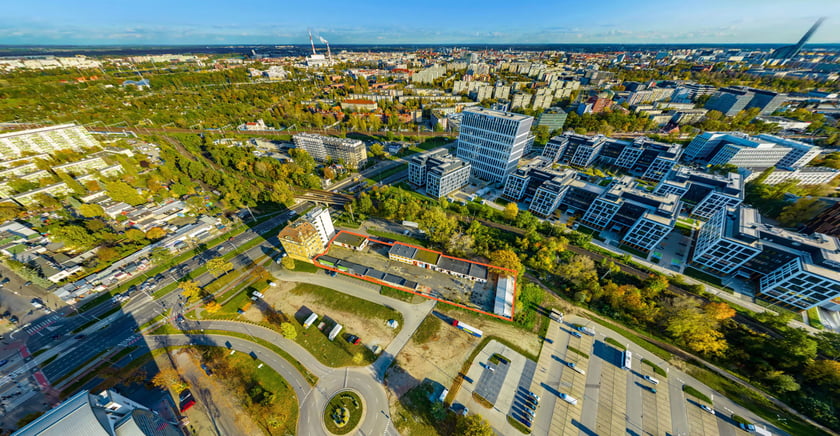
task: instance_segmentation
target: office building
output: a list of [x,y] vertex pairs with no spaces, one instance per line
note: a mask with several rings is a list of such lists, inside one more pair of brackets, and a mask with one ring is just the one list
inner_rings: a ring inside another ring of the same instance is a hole
[[542,156],[549,161],[566,164],[578,168],[584,168],[597,164],[615,167],[643,179],[657,182],[663,179],[677,163],[680,155],[680,146],[676,144],[667,144],[653,141],[644,137],[637,138],[631,141],[608,138],[601,135],[589,136],[567,132],[563,134],[552,137],[543,149]]
[[418,187],[425,186],[426,194],[434,198],[444,197],[450,193],[466,185],[469,181],[471,170],[471,164],[461,159],[452,157],[444,147],[413,156],[409,163],[409,182]]
[[716,275],[730,275],[761,252],[758,229],[759,215],[756,209],[742,207],[735,209],[721,208],[711,215],[710,219],[703,224],[697,233],[691,259],[692,266]]
[[562,129],[565,123],[568,114],[561,108],[557,107],[551,107],[538,116],[537,122],[538,127],[544,126],[547,127],[549,132],[553,132]]
[[362,141],[353,139],[330,137],[316,134],[306,133],[302,133],[292,136],[295,146],[306,151],[316,160],[320,162],[324,162],[330,159],[334,161],[341,162],[352,169],[356,169],[365,163],[367,158],[367,154],[365,145]]
[[325,207],[316,207],[303,216],[302,219],[310,223],[317,231],[322,242],[322,246],[326,247],[330,240],[335,234],[335,229],[330,214],[329,209]]
[[88,390],[83,390],[37,418],[12,434],[14,436],[179,436],[184,435],[175,423],[164,420],[161,416],[142,405],[127,398],[111,390],[106,390],[97,395],[90,394]]
[[698,97],[706,95],[711,95],[715,93],[717,89],[716,87],[712,85],[693,83],[690,83],[681,85],[676,88],[672,96],[672,101],[679,102],[694,102]]
[[797,43],[793,45],[785,46],[779,48],[773,51],[769,58],[777,60],[789,60],[796,57],[807,42],[820,26],[825,19],[826,18],[819,18],[815,23]]
[[780,306],[796,311],[800,311],[830,303],[832,299],[840,297],[840,240],[836,237],[815,233],[808,236],[763,224],[758,228],[763,251],[744,266],[744,271],[753,273],[752,279],[758,278],[759,287],[758,295]]
[[658,195],[639,188],[632,177],[624,176],[613,181],[602,194],[592,202],[581,219],[580,223],[594,230],[616,233],[621,244],[640,251],[649,252],[673,230],[679,210],[679,197],[675,194]]
[[789,169],[802,168],[821,152],[820,148],[798,141],[782,138],[774,135],[764,134],[751,137],[745,134],[737,133],[704,132],[693,139],[686,148],[683,154],[683,159],[688,162],[696,162],[701,164],[722,165],[732,165],[744,168],[751,168],[762,169],[777,166]]
[[464,109],[459,133],[457,149],[457,157],[469,162],[472,167],[472,176],[484,180],[495,182],[503,182],[508,174],[515,170],[518,162],[533,139],[530,130],[533,121],[533,117],[507,112],[498,111],[477,107]]
[[[840,170],[824,167],[804,167],[793,170],[774,169],[762,183],[766,185],[773,185],[781,183],[788,180],[797,180],[802,185],[813,185],[826,184],[832,181],[840,172]],[[749,182],[760,176],[760,171],[751,171],[744,169],[740,171],[747,174],[744,181]]]
[[707,220],[721,209],[734,208],[741,204],[744,194],[744,179],[740,173],[729,173],[722,175],[712,174],[684,167],[680,167],[670,173],[667,179],[661,181],[654,190],[657,195],[674,194],[679,195],[683,208],[689,209],[691,218]]
[[769,115],[776,111],[786,99],[787,95],[782,93],[778,93],[773,91],[753,88],[748,89],[753,93],[753,97],[747,105],[745,109],[756,108],[760,109],[759,115]]
[[840,236],[840,203],[835,203],[834,205],[823,211],[818,215],[807,223],[801,232],[808,234],[819,233],[834,236]]
[[0,134],[0,159],[10,159],[19,157],[27,153],[53,153],[59,150],[64,150],[68,149],[78,151],[86,148],[97,147],[101,144],[83,127],[71,124],[60,125]]
[[300,219],[288,225],[279,233],[278,238],[287,254],[293,258],[304,261],[308,261],[321,252],[324,247],[321,236],[316,228],[310,222]]
[[718,111],[730,117],[747,108],[747,105],[752,101],[754,94],[746,89],[730,88],[722,88],[715,93],[705,104],[705,109]]

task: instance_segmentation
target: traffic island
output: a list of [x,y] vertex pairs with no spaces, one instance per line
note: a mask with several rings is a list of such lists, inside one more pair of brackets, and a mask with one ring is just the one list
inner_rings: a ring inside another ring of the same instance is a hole
[[355,392],[347,390],[338,393],[330,399],[324,411],[324,424],[327,431],[332,434],[337,435],[343,435],[352,433],[360,426],[364,412],[364,403],[360,395]]

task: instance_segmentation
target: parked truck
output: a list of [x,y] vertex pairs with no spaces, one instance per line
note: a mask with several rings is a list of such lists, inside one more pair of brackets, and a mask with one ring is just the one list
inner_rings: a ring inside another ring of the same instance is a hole
[[470,334],[479,338],[483,336],[483,331],[480,330],[465,323],[461,322],[457,320],[453,320],[452,323],[453,326],[462,330]]
[[342,329],[342,325],[340,324],[336,324],[330,332],[328,338],[332,342],[338,335]]

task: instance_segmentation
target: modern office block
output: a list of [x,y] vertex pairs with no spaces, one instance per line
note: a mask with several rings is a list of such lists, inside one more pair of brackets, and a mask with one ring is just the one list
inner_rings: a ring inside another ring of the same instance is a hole
[[778,166],[790,169],[803,167],[819,154],[819,148],[801,142],[778,137],[774,135],[763,134],[752,137],[741,133],[732,133],[704,132],[694,138],[686,148],[683,154],[683,159],[688,162],[696,162],[701,164],[720,165],[733,165],[745,168],[766,168]]
[[745,265],[744,269],[759,274],[759,295],[783,307],[799,311],[830,303],[834,299],[840,297],[840,240],[836,237],[816,233],[808,236],[765,225],[758,228],[763,249],[761,254]]
[[720,88],[706,103],[704,108],[710,110],[715,110],[720,112],[727,116],[733,116],[745,109],[755,95],[748,90],[733,88]]
[[472,166],[472,175],[480,179],[495,182],[504,182],[507,175],[514,171],[518,162],[532,138],[530,130],[533,121],[533,117],[512,113],[492,110],[478,107],[464,109],[458,140],[457,157],[469,162]]
[[469,162],[451,156],[446,148],[439,148],[414,156],[409,163],[409,181],[414,185],[420,187],[424,186],[428,195],[435,198],[443,197],[464,186],[469,182],[472,167]]
[[689,209],[692,217],[704,220],[708,219],[720,209],[736,207],[743,201],[744,179],[740,173],[729,173],[722,175],[712,174],[685,167],[679,167],[670,173],[667,179],[661,181],[654,190],[654,193],[661,195],[668,194],[675,194],[679,197],[683,207]]
[[[766,185],[775,185],[790,180],[797,180],[802,185],[816,185],[829,183],[840,174],[840,170],[824,167],[805,167],[792,170],[776,169],[765,178],[762,183]],[[741,172],[749,173],[745,178],[746,182],[752,181],[761,175],[762,172],[745,170]]]
[[556,107],[550,107],[541,114],[539,116],[537,120],[537,126],[539,127],[543,126],[547,127],[549,132],[553,132],[562,129],[567,118],[567,113],[562,108]]
[[647,252],[651,250],[673,230],[679,209],[679,197],[674,194],[657,195],[639,188],[631,177],[626,176],[614,180],[610,186],[592,202],[581,219],[580,223],[595,230],[609,232],[618,234],[620,242],[635,249]]
[[742,207],[735,209],[720,209],[712,215],[701,227],[697,234],[691,261],[694,266],[713,274],[724,275],[730,275],[761,252],[761,246],[759,240],[758,224],[760,224],[758,212],[751,208]]
[[86,148],[97,147],[101,145],[84,127],[73,124],[60,125],[0,134],[0,159],[4,160],[19,157],[26,153],[53,153],[59,150],[71,149],[76,151]]
[[455,158],[444,161],[431,167],[428,171],[426,185],[426,191],[428,195],[434,198],[444,197],[450,193],[459,189],[464,186],[469,182],[471,171],[471,163]]
[[333,161],[342,161],[349,167],[355,169],[362,165],[366,162],[367,156],[365,144],[359,140],[332,137],[308,133],[301,133],[293,136],[295,146],[308,152],[317,161],[324,162],[331,158]]

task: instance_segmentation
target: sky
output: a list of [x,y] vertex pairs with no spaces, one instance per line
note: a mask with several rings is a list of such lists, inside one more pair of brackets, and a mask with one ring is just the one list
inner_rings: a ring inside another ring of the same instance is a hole
[[472,43],[503,44],[552,43],[795,43],[820,16],[828,19],[812,38],[810,43],[840,43],[840,0],[592,0],[588,1],[572,0],[445,0],[313,0],[309,1],[253,0],[234,2],[227,0],[23,0],[0,0],[0,44],[5,45],[279,44],[308,43],[307,29],[335,44]]

